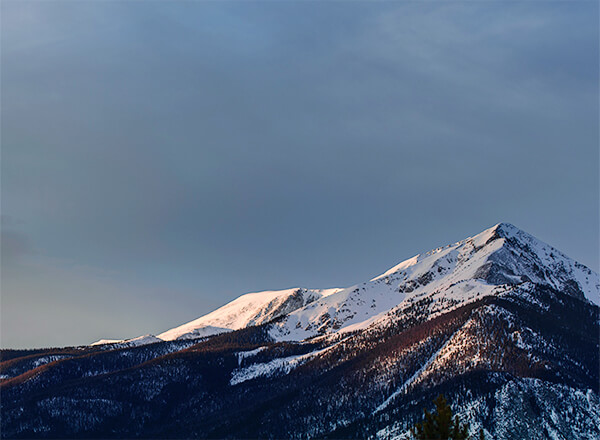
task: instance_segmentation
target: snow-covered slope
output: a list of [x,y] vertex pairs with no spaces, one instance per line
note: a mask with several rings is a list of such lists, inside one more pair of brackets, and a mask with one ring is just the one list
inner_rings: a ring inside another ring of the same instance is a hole
[[195,320],[167,331],[158,335],[161,340],[168,340],[203,337],[234,330],[254,325],[262,324],[289,313],[319,299],[335,293],[342,289],[316,289],[295,288],[283,290],[258,292],[246,294],[210,313]]
[[106,345],[117,345],[121,347],[131,347],[144,345],[158,342],[162,342],[163,340],[156,337],[156,336],[148,334],[149,335],[145,335],[130,339],[121,340],[107,339],[102,339],[91,344],[91,346]]
[[120,343],[124,341],[125,340],[117,339],[101,339],[89,345],[91,346],[106,345]]
[[270,335],[277,340],[301,340],[321,334],[363,329],[378,321],[386,321],[388,312],[401,310],[418,301],[427,301],[430,314],[439,313],[488,295],[502,295],[532,283],[549,286],[579,298],[597,299],[600,288],[600,282],[598,274],[569,258],[561,252],[510,224],[500,223],[473,237],[416,256],[400,263],[370,281],[341,290],[296,310],[274,325]]

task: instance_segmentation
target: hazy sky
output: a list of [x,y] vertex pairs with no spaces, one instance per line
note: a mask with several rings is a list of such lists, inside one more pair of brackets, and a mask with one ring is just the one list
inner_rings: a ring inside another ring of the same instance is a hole
[[598,1],[451,2],[262,2],[1,1],[1,188],[2,204],[1,343],[4,348],[83,344],[102,338],[125,338],[157,333],[200,316],[246,292],[297,286],[314,287],[348,286],[366,280],[414,254],[473,235],[498,222],[509,221],[598,271],[599,218]]

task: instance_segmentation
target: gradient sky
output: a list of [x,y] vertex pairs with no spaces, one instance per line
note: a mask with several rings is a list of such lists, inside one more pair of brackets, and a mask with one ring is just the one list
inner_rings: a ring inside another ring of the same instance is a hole
[[315,287],[346,286],[365,281],[414,254],[468,237],[500,221],[510,222],[558,248],[594,270],[598,270],[599,218],[598,1],[504,2],[259,2],[1,1],[1,185],[2,207],[1,347],[59,346],[89,343],[100,338],[127,338],[166,330],[204,314],[246,292],[296,286]]

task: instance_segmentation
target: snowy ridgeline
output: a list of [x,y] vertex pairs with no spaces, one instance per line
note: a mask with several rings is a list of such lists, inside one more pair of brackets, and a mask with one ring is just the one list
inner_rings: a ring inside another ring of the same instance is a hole
[[[447,311],[451,308],[490,295],[500,295],[525,284],[544,285],[590,300],[596,304],[600,303],[600,279],[597,273],[569,258],[558,250],[509,224],[501,223],[475,236],[416,256],[402,262],[367,282],[346,288],[318,289],[297,288],[246,294],[205,316],[155,336],[148,335],[128,340],[98,342],[137,345],[177,339],[197,339],[270,322],[278,318],[269,333],[276,341],[299,341],[322,334],[360,331],[385,318],[390,313],[422,300],[433,301],[431,313]],[[528,289],[520,289],[525,295]]]

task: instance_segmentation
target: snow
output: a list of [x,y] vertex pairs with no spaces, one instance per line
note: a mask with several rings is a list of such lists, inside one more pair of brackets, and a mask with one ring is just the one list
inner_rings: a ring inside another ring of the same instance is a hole
[[152,343],[161,342],[162,340],[153,335],[145,335],[143,336],[138,337],[124,341],[123,342],[123,343],[128,345],[129,346],[138,346],[150,344]]
[[91,346],[106,345],[116,345],[120,347],[128,347],[145,345],[162,341],[162,340],[153,335],[147,334],[149,335],[145,335],[130,339],[121,340],[107,339],[102,339],[91,344]]
[[237,353],[238,361],[238,366],[241,366],[241,364],[244,359],[253,357],[259,353],[267,348],[263,346],[253,350],[243,352],[239,352]]
[[[235,330],[249,326],[261,324],[301,307],[320,298],[325,298],[341,290],[336,288],[326,289],[314,289],[293,288],[283,290],[258,292],[245,294],[215,311],[188,323],[159,334],[158,337],[163,340],[173,340],[189,334],[195,335],[202,329],[217,329],[221,332]],[[204,335],[217,334],[212,330],[204,331]]]
[[[233,329],[208,325],[203,327],[194,328],[188,331],[186,331],[189,328],[181,329],[182,334],[173,339],[183,340],[188,339],[192,339],[203,338],[220,334],[233,331]],[[172,340],[169,336],[165,336],[162,340]]]
[[234,370],[230,381],[230,385],[236,385],[246,381],[260,377],[269,377],[278,374],[285,374],[316,356],[323,354],[333,348],[332,346],[305,354],[273,359],[270,362],[253,364],[245,368]]
[[312,303],[289,314],[282,322],[275,324],[269,334],[276,340],[300,340],[327,332],[330,327],[342,331],[350,328],[354,330],[361,328],[365,328],[373,317],[389,310],[397,305],[404,299],[405,295],[392,289],[384,283],[367,283],[344,289]]
[[382,274],[370,280],[371,281],[375,281],[386,277],[390,275],[401,271],[417,264],[419,261],[420,254],[418,254],[413,257],[404,261],[393,267],[388,270]]
[[[552,286],[560,290],[565,280],[563,277],[568,276],[568,278],[576,281],[579,287],[583,292],[586,298],[595,304],[600,306],[600,276],[595,272],[583,265],[570,258],[557,249],[545,243],[533,236],[511,225],[503,223],[496,226],[499,227],[506,236],[514,238],[520,242],[527,245],[533,254],[540,259],[540,266],[551,269],[547,273],[545,279]],[[545,280],[537,279],[536,282],[542,282]]]
[[275,359],[266,363],[262,363],[254,364],[246,368],[235,370],[232,374],[230,381],[230,385],[236,385],[249,380],[259,377],[268,376],[272,376],[275,372],[279,371],[287,373],[301,362],[305,355],[293,356]]
[[102,345],[119,343],[125,341],[122,339],[101,339],[89,345],[91,346]]

